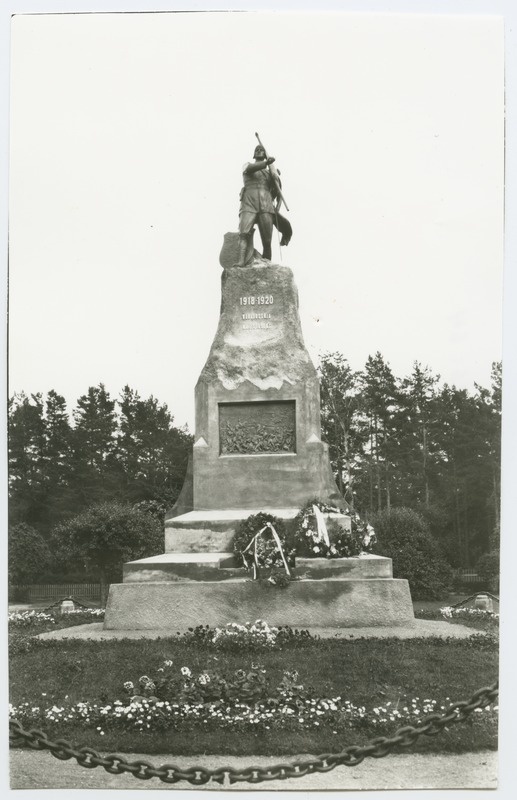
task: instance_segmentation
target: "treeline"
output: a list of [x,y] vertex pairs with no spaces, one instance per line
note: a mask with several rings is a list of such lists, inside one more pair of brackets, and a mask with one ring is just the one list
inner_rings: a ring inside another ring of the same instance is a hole
[[182,488],[192,439],[186,427],[175,427],[169,408],[152,397],[143,400],[136,391],[126,386],[117,400],[112,398],[101,383],[81,396],[70,414],[64,398],[54,391],[27,396],[23,393],[14,395],[9,402],[9,527],[24,523],[37,530],[43,537],[48,538],[53,528],[64,520],[92,506],[107,502],[138,503],[153,501],[165,509],[173,504]]
[[[339,487],[350,505],[367,517],[396,507],[412,508],[422,514],[452,566],[474,566],[481,555],[498,548],[500,484],[501,417],[501,363],[493,363],[490,389],[476,385],[473,393],[440,382],[439,376],[416,362],[409,377],[397,378],[380,353],[370,357],[362,371],[353,371],[342,354],[330,352],[322,357],[320,366],[322,427]],[[54,391],[33,395],[17,394],[9,401],[9,527],[25,523],[48,540],[55,526],[89,508],[105,503],[151,503],[162,510],[174,504],[182,487],[193,438],[184,427],[176,427],[168,407],[152,397],[145,399],[127,385],[118,399],[112,399],[103,385],[88,388],[70,414],[64,398]]]
[[440,382],[440,377],[416,362],[408,377],[397,378],[380,353],[369,357],[363,371],[353,371],[341,353],[327,353],[322,357],[320,366],[322,427],[339,487],[349,503],[362,513],[370,516],[382,510],[397,507],[410,507],[421,513],[438,539],[452,566],[472,566],[481,554],[498,548],[500,489],[501,423],[501,363],[493,363],[490,389],[476,385],[473,393]]

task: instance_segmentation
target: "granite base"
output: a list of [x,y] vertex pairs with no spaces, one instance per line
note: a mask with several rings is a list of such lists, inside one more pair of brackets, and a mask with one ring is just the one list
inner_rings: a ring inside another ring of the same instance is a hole
[[236,578],[224,581],[158,582],[131,582],[111,585],[106,612],[104,630],[141,630],[168,629],[173,632],[200,625],[220,626],[230,622],[244,623],[262,619],[275,626],[345,628],[372,626],[406,626],[414,624],[413,608],[407,580],[386,578],[372,578],[364,580],[308,579],[294,581],[286,588],[268,587],[248,579]]

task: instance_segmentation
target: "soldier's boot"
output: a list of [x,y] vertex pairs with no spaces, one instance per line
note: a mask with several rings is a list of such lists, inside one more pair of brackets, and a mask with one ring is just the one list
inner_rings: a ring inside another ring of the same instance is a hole
[[264,244],[263,248],[263,252],[262,256],[264,259],[271,260],[272,254],[271,242]]
[[238,260],[234,267],[244,267],[245,265],[247,249],[248,249],[248,238],[245,236],[239,236],[238,253]]

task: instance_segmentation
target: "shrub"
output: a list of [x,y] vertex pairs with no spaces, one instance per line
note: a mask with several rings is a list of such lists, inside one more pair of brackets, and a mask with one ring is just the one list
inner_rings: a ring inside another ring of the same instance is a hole
[[27,584],[35,582],[49,567],[52,561],[51,553],[47,543],[38,531],[25,523],[20,523],[9,528],[8,545],[8,575],[10,584]]
[[437,543],[430,536],[427,524],[421,515],[411,509],[401,507],[381,511],[373,515],[373,524],[376,532],[377,540],[373,552],[391,558],[393,563],[393,574],[395,578],[407,578],[413,599],[438,599],[448,592],[452,577],[451,568],[445,560]]
[[492,551],[481,556],[478,561],[476,567],[476,571],[479,578],[488,589],[496,591],[498,590],[499,580],[500,564],[499,553],[496,551]]
[[57,554],[67,566],[73,568],[82,565],[96,573],[101,584],[101,604],[105,606],[108,581],[119,577],[124,562],[152,555],[163,550],[163,530],[159,520],[150,513],[132,507],[126,504],[112,502],[97,505],[91,507],[56,527],[52,533]]

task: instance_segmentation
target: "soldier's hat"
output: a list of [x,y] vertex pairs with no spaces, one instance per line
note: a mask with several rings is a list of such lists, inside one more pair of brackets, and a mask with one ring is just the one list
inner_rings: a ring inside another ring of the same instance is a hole
[[265,153],[263,146],[259,144],[259,145],[256,146],[254,152],[253,157],[256,158],[259,152],[264,153]]

